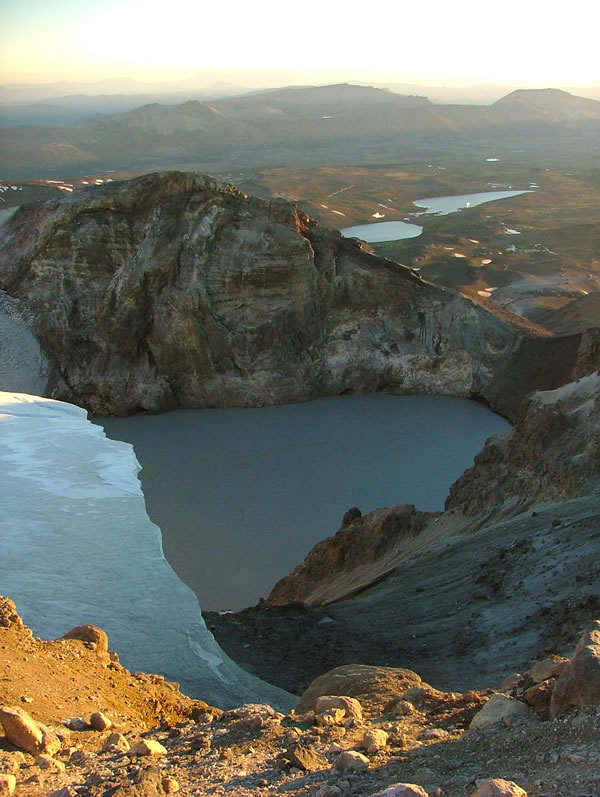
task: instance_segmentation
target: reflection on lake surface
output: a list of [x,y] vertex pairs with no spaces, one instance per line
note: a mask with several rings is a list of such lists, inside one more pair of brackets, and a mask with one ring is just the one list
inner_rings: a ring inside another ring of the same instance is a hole
[[[511,197],[530,192],[530,190],[520,190],[516,191],[492,191],[461,195],[428,198],[415,200],[413,204],[426,209],[425,213],[445,215],[470,207],[474,207],[484,203]],[[356,237],[369,243],[374,243],[406,239],[419,236],[423,231],[421,226],[400,221],[391,221],[387,222],[377,222],[340,229],[341,234],[345,237]]]
[[413,503],[421,510],[441,510],[451,483],[468,467],[488,436],[508,429],[508,422],[481,405],[461,398],[437,396],[395,396],[379,394],[322,399],[307,403],[251,409],[183,410],[160,415],[97,419],[110,437],[132,443],[143,469],[141,476],[149,517],[162,528],[165,555],[179,576],[195,590],[203,609],[235,609],[254,604],[301,561],[316,542],[336,532],[344,512],[354,504],[364,512],[398,503]]

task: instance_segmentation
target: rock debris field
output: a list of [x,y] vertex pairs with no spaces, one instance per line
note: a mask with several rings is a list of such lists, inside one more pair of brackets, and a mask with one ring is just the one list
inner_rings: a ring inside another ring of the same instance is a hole
[[508,675],[498,689],[460,693],[439,691],[410,670],[362,665],[341,666],[317,678],[303,694],[292,712],[284,716],[267,705],[247,704],[226,712],[182,695],[177,685],[159,676],[128,672],[109,648],[106,634],[93,626],[80,626],[54,641],[41,641],[23,624],[11,599],[0,597],[1,722],[5,733],[0,739],[0,794],[53,797],[185,794],[242,797],[283,794],[322,797],[368,796],[492,797],[525,795],[574,797],[600,794],[600,619],[587,627],[571,658],[550,657],[533,665],[526,673]]

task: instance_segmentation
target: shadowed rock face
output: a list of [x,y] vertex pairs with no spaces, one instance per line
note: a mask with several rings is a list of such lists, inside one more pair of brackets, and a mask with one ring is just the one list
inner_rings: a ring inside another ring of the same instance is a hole
[[45,353],[68,387],[54,387],[52,396],[84,405],[96,413],[120,415],[143,411],[156,412],[178,407],[253,406],[302,400],[345,392],[439,393],[481,396],[500,412],[513,418],[523,397],[533,389],[556,387],[570,377],[582,336],[555,338],[541,328],[499,310],[494,313],[448,290],[429,284],[408,269],[363,251],[358,243],[319,227],[288,202],[268,202],[245,196],[236,189],[200,175],[173,172],[82,190],[64,199],[22,207],[3,227],[0,255],[0,288],[17,301]]

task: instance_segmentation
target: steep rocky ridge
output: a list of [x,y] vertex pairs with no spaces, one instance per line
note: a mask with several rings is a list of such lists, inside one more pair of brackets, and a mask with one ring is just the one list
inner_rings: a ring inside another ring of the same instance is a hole
[[558,337],[507,312],[479,305],[453,292],[427,283],[410,270],[362,250],[360,244],[320,227],[289,203],[260,201],[202,175],[166,172],[84,190],[63,199],[21,207],[1,228],[0,287],[17,302],[46,355],[68,387],[55,386],[51,395],[80,404],[99,414],[126,414],[143,411],[156,412],[178,407],[249,406],[295,401],[348,392],[444,393],[483,397],[497,411],[513,418],[522,399],[533,389],[558,387],[571,377],[583,335]]

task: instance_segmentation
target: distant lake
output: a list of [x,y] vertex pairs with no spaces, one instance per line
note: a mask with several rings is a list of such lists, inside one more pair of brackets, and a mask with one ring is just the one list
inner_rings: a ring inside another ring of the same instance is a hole
[[340,230],[344,237],[356,237],[369,243],[372,243],[397,240],[412,238],[420,235],[423,229],[421,226],[400,221],[392,221],[388,222],[377,222],[345,228]]
[[492,191],[476,193],[464,195],[436,197],[415,200],[413,204],[426,208],[428,213],[433,213],[441,215],[445,215],[470,207],[474,207],[488,202],[516,196],[532,191],[527,190],[520,190],[516,191]]
[[[490,191],[464,195],[446,196],[414,200],[413,204],[426,209],[426,213],[445,215],[488,202],[520,195],[532,191],[524,190],[517,191]],[[419,236],[423,232],[421,226],[401,221],[391,221],[387,222],[377,222],[340,229],[341,234],[345,237],[356,237],[368,243],[374,243],[407,239]]]
[[441,510],[450,486],[469,465],[487,437],[510,428],[507,422],[480,404],[456,397],[432,396],[395,396],[380,394],[367,396],[344,396],[297,404],[251,409],[186,410],[157,415],[96,419],[112,438],[132,443],[142,467],[141,479],[149,517],[162,528],[164,553],[177,574],[195,591],[203,609],[236,609],[255,604],[261,596],[266,597],[276,582],[300,563],[315,543],[338,531],[343,513],[353,505],[365,513],[379,507],[412,502],[421,510]]

